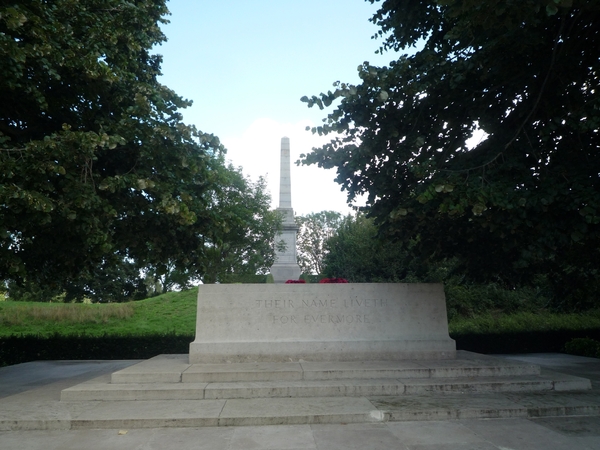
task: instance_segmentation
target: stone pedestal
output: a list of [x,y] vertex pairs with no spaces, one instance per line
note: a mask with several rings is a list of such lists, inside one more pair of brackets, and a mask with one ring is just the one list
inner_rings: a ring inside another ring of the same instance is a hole
[[455,343],[449,336],[444,292],[441,284],[350,284],[257,284],[199,285],[196,336],[190,347],[190,363],[322,361],[352,361],[455,358]]
[[[71,429],[184,427],[371,422],[380,422],[421,418],[436,420],[511,417],[534,417],[590,414],[598,411],[596,396],[583,397],[581,392],[592,389],[591,380],[544,370],[530,362],[512,361],[455,350],[455,344],[448,335],[443,287],[438,284],[269,284],[199,285],[196,339],[190,346],[190,355],[161,355],[113,373],[110,377],[101,376],[62,390],[60,404],[28,405],[27,409],[12,408],[9,401],[3,424],[0,406],[0,429],[30,429],[38,424],[44,429],[66,427]],[[22,409],[22,422],[14,413]],[[582,390],[570,398],[568,391]]]

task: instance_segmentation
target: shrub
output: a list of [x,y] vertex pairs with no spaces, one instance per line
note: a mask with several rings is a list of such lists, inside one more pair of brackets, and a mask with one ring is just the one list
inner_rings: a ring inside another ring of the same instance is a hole
[[585,356],[589,357],[600,358],[600,342],[594,339],[588,338],[574,338],[569,341],[565,344],[564,349],[565,353],[581,356]]
[[348,283],[348,281],[346,279],[342,278],[324,278],[320,280],[319,283]]
[[499,312],[510,314],[521,312],[536,312],[544,309],[548,303],[548,299],[542,291],[534,287],[521,287],[513,289],[506,288],[493,283],[483,285],[471,284],[459,284],[450,279],[445,285],[448,314],[448,318],[463,317],[473,317],[478,315]]

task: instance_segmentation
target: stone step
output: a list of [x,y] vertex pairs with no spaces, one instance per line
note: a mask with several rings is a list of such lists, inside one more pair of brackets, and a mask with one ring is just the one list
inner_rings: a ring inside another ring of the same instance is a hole
[[163,400],[241,399],[261,398],[310,397],[347,397],[415,395],[429,393],[437,394],[454,393],[513,392],[586,390],[591,388],[590,380],[557,373],[546,372],[541,375],[510,377],[415,378],[391,378],[312,380],[288,380],[198,383],[136,383],[115,384],[100,380],[93,380],[61,391],[61,401]]
[[168,400],[62,403],[50,405],[46,414],[39,410],[26,412],[21,414],[14,413],[5,418],[0,417],[0,430],[67,429],[131,429],[136,428],[241,426],[343,423],[427,420],[449,420],[526,417],[555,417],[600,414],[600,395],[594,394],[548,391],[533,393],[476,393],[468,395],[452,393],[433,396],[429,394],[376,397],[318,397],[209,400],[188,400],[172,401]]
[[539,375],[541,369],[537,365],[516,361],[511,361],[465,352],[459,350],[457,359],[445,360],[342,362],[310,362],[264,363],[196,364],[188,364],[188,355],[161,355],[112,374],[111,382],[115,384],[166,383],[194,383],[272,381],[335,380],[355,379],[406,378],[450,378],[473,377],[505,377]]

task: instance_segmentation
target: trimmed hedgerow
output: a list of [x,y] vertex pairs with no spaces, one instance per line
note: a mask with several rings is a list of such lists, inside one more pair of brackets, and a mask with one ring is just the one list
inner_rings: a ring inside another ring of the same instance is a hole
[[108,360],[131,359],[146,359],[161,354],[184,354],[189,352],[189,345],[194,339],[193,335],[161,334],[157,335],[129,336],[110,335],[100,336],[65,336],[57,335],[41,337],[33,336],[12,336],[0,338],[0,366],[12,365],[37,360]]

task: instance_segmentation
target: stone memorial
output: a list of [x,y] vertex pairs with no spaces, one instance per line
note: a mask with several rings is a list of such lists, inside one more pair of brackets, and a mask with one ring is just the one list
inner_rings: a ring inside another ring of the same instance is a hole
[[344,283],[340,284],[259,284],[199,285],[196,333],[195,340],[190,345],[189,363],[323,361],[348,361],[422,359],[447,359],[456,357],[455,342],[449,338],[444,290],[441,284]]
[[[546,416],[558,414],[587,414],[598,406],[582,404],[579,396],[575,404],[565,408],[564,391],[592,389],[590,380],[549,371],[543,373],[538,365],[457,351],[454,341],[449,337],[444,291],[442,284],[403,284],[393,283],[285,284],[285,279],[297,278],[295,259],[295,232],[289,182],[289,140],[282,140],[282,184],[280,206],[285,215],[282,238],[291,244],[279,255],[273,271],[281,270],[278,284],[216,284],[199,286],[195,341],[190,344],[189,355],[160,355],[117,371],[64,389],[61,393],[61,408],[69,413],[54,422],[31,420],[31,413],[27,411],[26,428],[38,421],[45,430],[49,426],[77,428],[131,428],[377,422],[423,418],[435,420],[471,418]],[[520,393],[513,397],[495,395],[509,392]]]
[[271,273],[275,283],[285,283],[285,281],[292,279],[298,279],[302,271],[297,263],[296,238],[298,228],[295,223],[291,199],[291,181],[290,158],[290,139],[284,136],[281,140],[280,167],[280,187],[279,206],[276,210],[283,216],[282,230],[276,237],[276,242],[283,241],[285,248],[276,250],[275,264],[271,268]]
[[270,269],[276,284],[222,285],[199,285],[196,331],[195,341],[190,344],[189,362],[194,363],[321,361],[347,361],[456,358],[455,342],[449,338],[444,290],[442,284],[336,284],[285,284],[285,280],[298,279],[300,273],[296,252],[296,228],[291,201],[290,144],[288,137],[282,137],[281,144],[280,197],[278,210],[283,214],[283,229],[276,239],[285,241],[285,250],[277,251],[275,264]]

